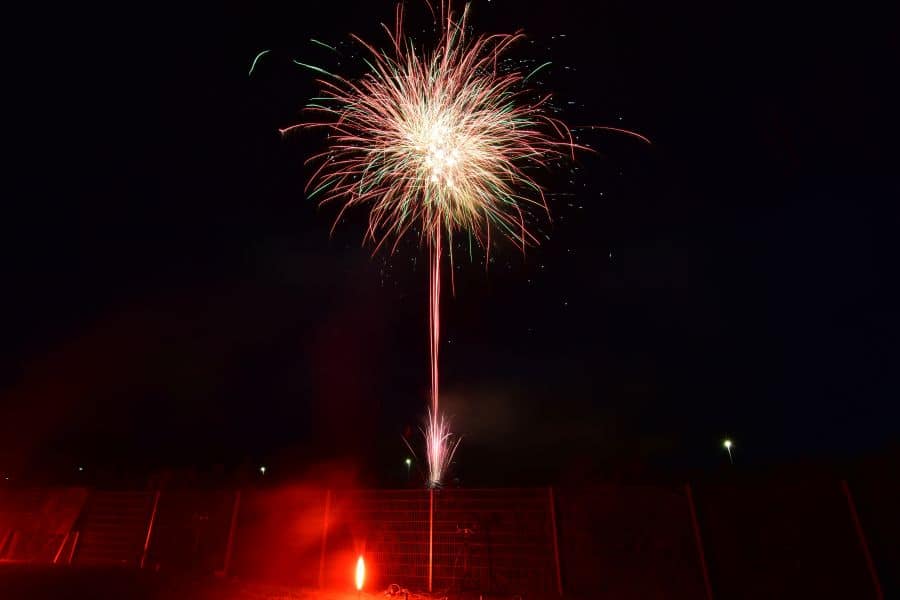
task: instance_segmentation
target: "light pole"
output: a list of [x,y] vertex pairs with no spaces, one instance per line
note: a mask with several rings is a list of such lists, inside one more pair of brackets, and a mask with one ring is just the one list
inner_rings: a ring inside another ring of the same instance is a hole
[[411,458],[407,457],[405,460],[405,464],[407,469],[407,482],[409,482],[410,478],[410,471],[412,462]]
[[732,451],[733,443],[730,439],[725,439],[723,442],[723,446],[726,450],[728,454],[730,462],[732,465],[734,464]]

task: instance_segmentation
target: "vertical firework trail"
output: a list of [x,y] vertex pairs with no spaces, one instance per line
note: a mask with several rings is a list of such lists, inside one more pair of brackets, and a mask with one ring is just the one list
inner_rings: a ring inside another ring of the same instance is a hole
[[433,233],[428,237],[429,257],[429,276],[430,280],[429,303],[430,372],[431,376],[431,409],[433,413],[437,413],[439,405],[439,364],[440,330],[441,254],[441,227],[435,227]]
[[[310,198],[341,205],[334,227],[349,207],[368,206],[369,222],[365,238],[378,249],[393,237],[392,252],[409,229],[417,230],[429,253],[429,340],[431,396],[424,432],[429,486],[440,487],[459,442],[440,410],[439,375],[441,275],[443,247],[446,243],[452,271],[454,233],[464,234],[483,248],[486,258],[490,256],[492,228],[511,240],[522,250],[538,241],[526,227],[526,216],[533,211],[550,215],[543,191],[529,173],[573,157],[577,148],[567,125],[549,114],[549,96],[527,88],[529,78],[547,65],[541,65],[527,76],[503,66],[501,55],[524,36],[520,33],[475,36],[468,31],[469,4],[457,18],[447,0],[441,2],[439,15],[425,0],[439,24],[440,36],[432,51],[420,49],[403,32],[403,4],[397,4],[394,29],[382,25],[391,44],[384,51],[352,35],[365,52],[366,75],[353,80],[296,60],[297,64],[316,72],[322,92],[305,107],[318,118],[280,130],[285,133],[298,128],[323,128],[328,134],[326,150],[309,158],[307,164],[318,164],[305,190]],[[336,49],[314,39],[318,46]]]
[[439,360],[440,338],[440,305],[442,252],[441,227],[439,223],[427,237],[429,256],[429,323],[431,390],[431,404],[427,417],[427,423],[424,431],[426,447],[426,458],[428,466],[428,487],[439,487],[452,460],[461,438],[453,436],[439,409]]

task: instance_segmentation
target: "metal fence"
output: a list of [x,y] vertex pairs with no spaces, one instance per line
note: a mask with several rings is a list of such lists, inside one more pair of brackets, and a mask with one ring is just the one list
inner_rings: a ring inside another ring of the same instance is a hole
[[[864,486],[860,511],[845,481],[810,484],[671,486],[598,486],[576,489],[327,490],[311,487],[147,493],[90,492],[82,488],[0,491],[0,560],[94,565],[99,560],[156,570],[225,575],[313,588],[350,589],[357,555],[366,556],[368,590],[383,589],[393,583],[412,589],[454,593],[630,599],[663,598],[847,597],[879,599],[896,592],[893,579],[878,579],[891,560],[890,521],[884,526],[871,520],[893,513],[887,500]],[[867,530],[875,531],[875,546],[869,546]]]
[[52,562],[60,559],[62,547],[71,539],[72,531],[89,495],[86,488],[52,488],[24,490],[0,490],[0,562]]
[[346,580],[345,569],[334,574],[329,565],[353,564],[347,559],[364,552],[373,566],[372,577],[380,586],[395,583],[414,589],[511,593],[527,590],[546,595],[558,590],[558,573],[555,567],[555,538],[553,534],[549,489],[458,490],[435,490],[334,492],[332,499],[324,572]]
[[597,486],[560,494],[560,526],[566,590],[579,596],[622,599],[671,598],[704,598],[706,594],[701,546],[693,526],[693,513],[687,487],[621,486]]

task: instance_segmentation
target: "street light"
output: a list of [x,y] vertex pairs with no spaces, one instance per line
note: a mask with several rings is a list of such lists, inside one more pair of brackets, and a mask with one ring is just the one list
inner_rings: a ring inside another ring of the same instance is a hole
[[730,439],[725,439],[723,442],[723,446],[726,450],[728,454],[730,462],[732,465],[734,464],[732,451],[733,443]]
[[266,471],[266,467],[264,466],[260,466],[259,470],[261,475],[265,475]]
[[410,476],[410,472],[412,461],[411,457],[410,459],[408,456],[405,460],[405,462],[407,469],[407,480],[409,480]]

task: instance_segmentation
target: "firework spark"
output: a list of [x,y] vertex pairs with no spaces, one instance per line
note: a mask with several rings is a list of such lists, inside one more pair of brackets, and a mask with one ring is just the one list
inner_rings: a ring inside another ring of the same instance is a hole
[[267,49],[263,50],[256,55],[252,61],[248,74],[248,76],[252,76],[253,72],[256,67],[259,60],[265,55],[271,52],[271,51]]
[[443,415],[429,410],[425,429],[423,431],[426,442],[426,455],[429,472],[428,471],[428,487],[439,487],[449,468],[461,439],[450,431],[450,425],[448,421]]
[[295,61],[319,73],[322,93],[306,107],[317,119],[284,129],[282,133],[298,128],[324,128],[328,133],[328,148],[306,161],[318,165],[306,188],[309,197],[341,205],[335,226],[348,208],[365,205],[370,212],[366,238],[378,249],[391,238],[394,246],[409,229],[417,230],[428,249],[430,269],[429,318],[431,398],[425,432],[429,486],[440,486],[459,442],[439,408],[439,362],[442,247],[445,243],[452,263],[453,235],[464,233],[481,245],[489,258],[493,230],[514,241],[522,250],[538,240],[525,227],[529,208],[548,213],[544,192],[528,173],[574,153],[576,147],[566,124],[548,115],[549,95],[539,95],[524,86],[530,76],[548,65],[542,65],[527,76],[498,69],[501,55],[524,36],[520,33],[478,36],[468,34],[469,5],[457,17],[446,0],[435,15],[441,34],[433,50],[423,51],[404,39],[402,5],[397,5],[395,27],[384,26],[391,44],[385,52],[352,35],[367,52],[368,73],[356,81]]

